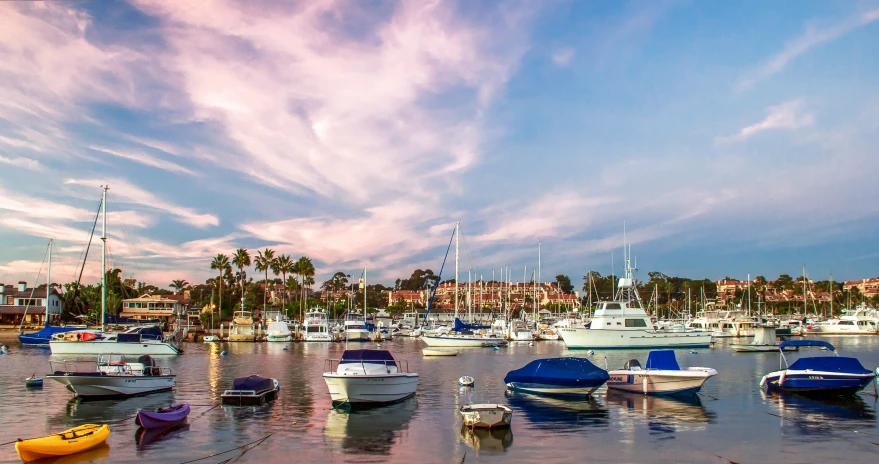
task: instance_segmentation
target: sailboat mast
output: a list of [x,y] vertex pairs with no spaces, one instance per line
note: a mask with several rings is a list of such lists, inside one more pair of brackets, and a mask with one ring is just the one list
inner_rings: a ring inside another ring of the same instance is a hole
[[101,267],[102,271],[101,280],[102,284],[101,305],[101,319],[100,324],[102,333],[104,328],[106,309],[107,286],[106,275],[106,269],[107,227],[107,201],[106,201],[108,186],[102,186],[102,201],[102,262]]
[[469,323],[473,323],[472,308],[472,270],[468,270],[468,275],[467,298],[468,322]]
[[458,290],[458,284],[459,262],[459,233],[460,223],[456,221],[455,238],[455,245],[456,249],[455,256],[455,282],[454,293],[455,301],[454,305],[455,313],[455,318],[457,319],[459,315],[458,306],[458,297],[459,299]]
[[751,315],[751,303],[750,282],[750,274],[748,274],[747,277],[748,281],[747,282],[747,287],[748,307],[748,317],[752,316]]
[[45,302],[46,306],[45,318],[44,322],[47,327],[49,324],[49,309],[50,305],[51,285],[51,261],[53,240],[50,238],[49,245],[48,259],[47,276],[47,293]]
[[[539,240],[538,247],[538,256],[537,279],[537,290],[539,294],[542,290],[541,285],[541,243]],[[539,312],[539,302],[535,301],[535,314]]]
[[363,276],[364,274],[363,281],[363,293],[364,305],[363,312],[362,312],[364,319],[364,323],[366,320],[366,311],[367,301],[366,292],[367,284],[366,280],[367,268],[365,265]]
[[834,294],[833,285],[833,281],[832,272],[830,275],[830,286],[829,290],[830,294],[830,317],[832,317],[833,313],[833,292]]
[[806,276],[806,269],[804,264],[803,267],[803,281],[804,303],[804,309],[803,311],[804,317],[807,312],[807,297]]

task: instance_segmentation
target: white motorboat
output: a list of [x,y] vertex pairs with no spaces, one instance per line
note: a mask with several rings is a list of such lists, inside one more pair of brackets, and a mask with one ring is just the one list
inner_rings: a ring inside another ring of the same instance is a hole
[[475,379],[471,376],[466,376],[466,375],[459,378],[459,385],[465,387],[471,387],[475,384]]
[[[779,343],[776,338],[776,328],[773,326],[758,326],[755,330],[754,340],[748,344],[731,344],[730,346],[737,352],[777,352],[779,349]],[[796,350],[796,347],[791,346],[784,349],[791,351]]]
[[509,326],[509,331],[507,336],[510,341],[533,341],[535,337],[532,331],[527,326],[525,322],[520,320],[511,320]]
[[333,339],[329,329],[329,321],[326,313],[319,310],[314,310],[305,313],[305,320],[300,330],[300,340],[308,342],[331,342]]
[[444,335],[422,335],[421,339],[430,347],[486,347],[505,346],[508,344],[506,340],[497,337],[474,334],[457,334],[451,333]]
[[203,342],[206,343],[211,343],[219,341],[219,337],[216,335],[207,335],[203,337]]
[[354,313],[349,313],[348,316],[344,322],[344,326],[345,336],[347,341],[362,341],[369,342],[371,337],[365,321],[362,316],[362,315]]
[[830,321],[826,324],[817,326],[817,331],[808,333],[815,333],[823,335],[860,335],[877,334],[877,325],[873,318],[872,311],[864,308],[855,308],[857,309],[845,311],[838,319]]
[[754,336],[754,331],[755,321],[751,318],[747,316],[740,310],[734,311],[727,311],[725,315],[718,321],[718,326],[713,333],[714,338],[739,337],[749,337]]
[[673,350],[650,351],[645,368],[641,367],[640,363],[634,359],[627,362],[622,370],[615,370],[609,371],[608,389],[657,395],[692,395],[699,391],[707,380],[718,374],[715,369],[704,367],[692,367],[681,369],[676,360]]
[[513,411],[508,406],[499,404],[469,404],[461,407],[460,412],[462,416],[464,426],[471,428],[490,428],[509,427],[511,423]]
[[619,280],[617,293],[613,301],[601,302],[596,309],[591,322],[588,328],[562,328],[558,331],[568,348],[594,349],[599,348],[667,348],[690,347],[709,347],[711,342],[711,333],[692,330],[656,330],[650,318],[643,308],[635,286],[629,256],[626,256],[625,277]]
[[287,323],[279,320],[268,322],[266,330],[266,341],[271,342],[291,342],[293,339],[292,333]]
[[452,356],[457,356],[457,351],[451,350],[445,350],[423,349],[423,355],[427,357],[428,356],[437,356],[441,357]]
[[[327,360],[328,370],[323,376],[334,404],[343,403],[355,404],[366,403],[388,403],[402,400],[415,395],[418,383],[419,374],[408,372],[408,363],[404,361],[396,361],[388,350],[345,350],[340,360]],[[331,370],[335,363],[337,369]]]
[[250,311],[241,310],[234,313],[232,323],[229,329],[229,334],[227,338],[228,342],[252,342],[256,341],[257,335],[257,328]]
[[170,390],[176,385],[176,377],[169,368],[157,367],[154,361],[149,355],[138,357],[138,362],[128,362],[121,356],[116,358],[102,357],[94,364],[96,368],[92,370],[83,370],[78,368],[84,362],[56,361],[50,361],[50,367],[54,373],[45,376],[64,385],[77,396],[85,398],[114,397],[123,397],[144,395],[156,392]]
[[69,333],[55,334],[55,338],[48,343],[53,355],[124,355],[129,356],[152,355],[174,355],[181,354],[182,350],[172,343],[164,340],[162,330],[156,326],[149,326],[145,327],[135,327],[119,333],[106,333],[97,338],[91,336],[78,340],[69,338]]

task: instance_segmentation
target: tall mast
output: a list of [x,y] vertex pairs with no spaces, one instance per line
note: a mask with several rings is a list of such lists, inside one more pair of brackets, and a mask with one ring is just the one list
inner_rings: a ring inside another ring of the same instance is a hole
[[459,262],[459,233],[460,223],[456,221],[455,238],[455,245],[456,249],[455,258],[455,282],[454,293],[455,301],[454,305],[455,313],[455,318],[457,319],[459,315],[458,304],[459,306],[458,297],[459,299],[458,290],[458,284]]
[[362,314],[363,314],[364,320],[365,322],[366,320],[366,311],[367,301],[366,292],[367,284],[366,280],[367,268],[365,265],[363,276],[364,274],[363,281],[363,292],[364,306]]
[[101,280],[102,284],[101,307],[101,319],[100,324],[102,333],[104,330],[104,326],[106,310],[107,283],[106,280],[106,264],[107,224],[107,210],[106,212],[107,203],[106,199],[108,187],[108,186],[102,186],[102,233],[102,265],[101,263],[102,273]]
[[[541,293],[541,244],[540,240],[538,243],[538,260],[536,288],[538,293]],[[539,303],[535,299],[535,316],[539,311]]]
[[834,294],[833,285],[833,281],[832,272],[830,275],[830,290],[829,288],[830,294],[830,316],[828,317],[832,317],[833,313],[833,292]]
[[807,297],[806,276],[806,268],[804,264],[803,266],[803,280],[804,302],[804,308],[803,313],[805,317],[805,315],[807,311]]
[[468,319],[468,323],[472,323],[473,319],[472,314],[472,270],[468,270],[468,278],[467,295],[467,299]]
[[54,240],[50,239],[49,244],[48,260],[47,277],[47,294],[45,302],[46,306],[45,318],[44,322],[47,327],[49,324],[49,309],[50,305],[51,285],[51,266],[52,246]]
[[748,307],[748,315],[750,318],[751,314],[751,307],[750,280],[750,275],[748,272],[747,279],[748,279],[747,283],[747,287]]

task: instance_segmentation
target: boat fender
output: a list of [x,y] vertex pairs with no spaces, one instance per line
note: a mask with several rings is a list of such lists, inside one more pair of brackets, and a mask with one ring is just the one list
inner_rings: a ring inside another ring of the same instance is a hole
[[220,353],[222,357],[223,356],[226,356],[227,354],[225,350]]
[[785,377],[786,372],[782,372],[782,373],[779,377],[778,385],[780,386],[784,383]]

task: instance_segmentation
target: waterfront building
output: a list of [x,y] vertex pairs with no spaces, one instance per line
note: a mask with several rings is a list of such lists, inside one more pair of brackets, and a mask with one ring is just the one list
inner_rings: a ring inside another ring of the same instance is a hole
[[187,295],[155,295],[147,293],[135,298],[127,299],[123,300],[123,305],[120,316],[133,319],[142,320],[159,320],[170,323],[187,316],[190,302]]
[[24,317],[24,324],[37,325],[45,325],[46,308],[48,304],[49,324],[57,324],[63,307],[62,296],[55,287],[48,293],[46,287],[38,288],[29,288],[26,282],[22,281],[15,285],[7,285],[0,283],[0,324],[7,325],[19,325]]

